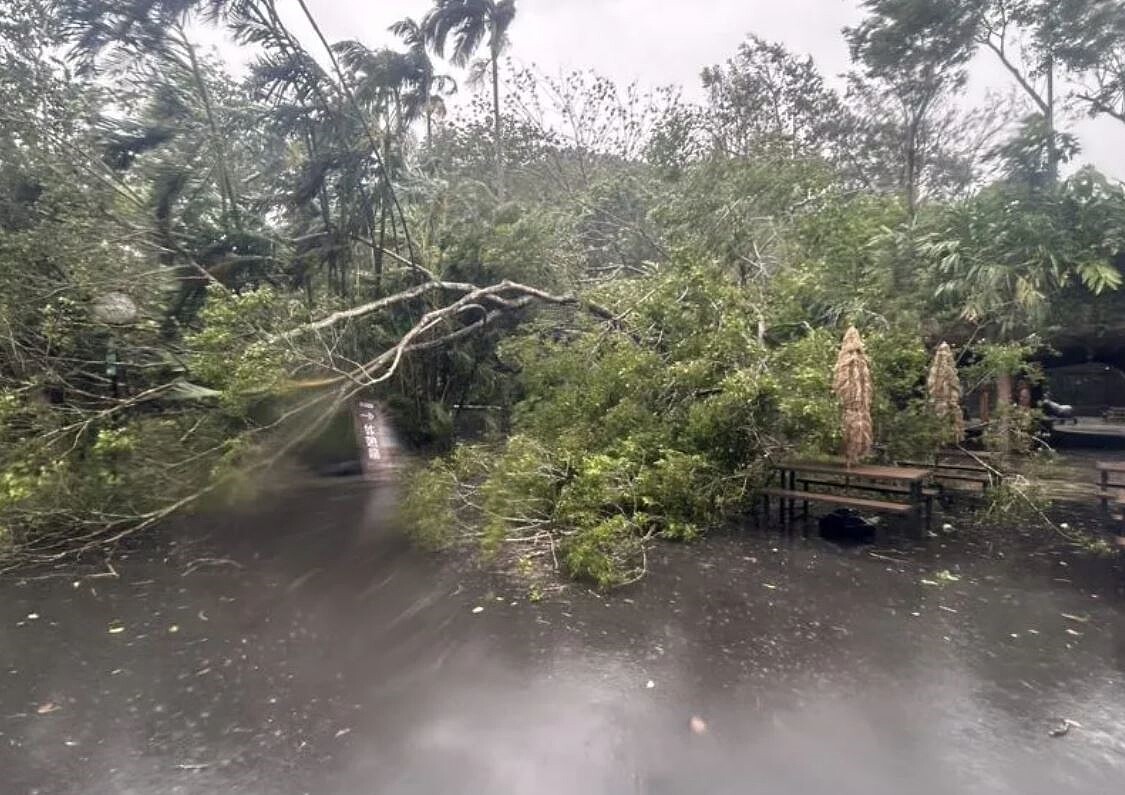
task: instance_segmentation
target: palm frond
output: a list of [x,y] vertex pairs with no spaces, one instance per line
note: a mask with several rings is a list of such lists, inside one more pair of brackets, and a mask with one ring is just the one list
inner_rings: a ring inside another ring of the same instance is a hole
[[86,69],[92,68],[96,58],[105,51],[117,48],[124,48],[144,52],[156,51],[165,46],[169,40],[168,32],[185,25],[194,14],[212,20],[223,18],[250,0],[59,0],[64,34],[72,44],[71,57]]
[[389,27],[389,31],[400,38],[406,46],[412,50],[425,50],[426,41],[424,32],[420,24],[414,19],[408,17],[394,23]]
[[471,63],[466,80],[467,85],[473,88],[477,88],[484,84],[488,77],[491,63],[490,59],[484,58],[479,58]]
[[515,0],[500,0],[495,6],[491,16],[490,27],[491,32],[490,39],[490,49],[495,55],[502,52],[508,47],[508,37],[507,32],[515,18],[516,12],[516,5]]
[[458,91],[458,85],[456,80],[452,76],[441,74],[433,75],[430,83],[432,90],[438,94],[443,94],[446,96],[450,96]]
[[445,51],[451,37],[453,48],[449,59],[454,65],[461,66],[467,65],[490,31],[491,19],[496,7],[494,0],[438,0],[435,6],[424,18],[422,25],[425,37],[435,52],[445,58]]

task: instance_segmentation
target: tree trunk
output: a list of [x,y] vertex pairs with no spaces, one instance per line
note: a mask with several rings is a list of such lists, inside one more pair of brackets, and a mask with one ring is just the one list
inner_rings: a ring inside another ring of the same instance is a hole
[[914,118],[908,124],[904,155],[904,196],[908,217],[913,220],[917,215],[918,193],[918,142],[920,119]]
[[1001,452],[1008,453],[1011,446],[1011,417],[1013,390],[1013,382],[1011,374],[1004,373],[998,376],[996,386],[997,395],[998,431]]
[[215,115],[209,90],[199,64],[194,45],[189,42],[181,28],[179,34],[189,57],[189,64],[203,107],[210,135],[211,144],[216,154],[216,162],[220,185],[220,196],[222,204],[222,213],[225,221],[229,214],[236,228],[241,228],[241,221],[237,198],[229,168],[224,138],[220,131]]
[[1048,138],[1047,147],[1047,166],[1049,183],[1053,185],[1058,181],[1059,169],[1059,155],[1056,138],[1055,119],[1054,66],[1053,56],[1048,58],[1046,66],[1046,103],[1045,120]]
[[381,297],[382,289],[383,259],[386,241],[386,225],[388,208],[384,189],[384,194],[381,203],[378,240],[376,253],[377,257],[374,276],[374,292],[376,297]]
[[491,65],[492,77],[494,136],[496,179],[496,190],[499,201],[505,201],[503,155],[501,132],[500,101],[500,95],[498,65],[498,50],[494,49],[492,53]]

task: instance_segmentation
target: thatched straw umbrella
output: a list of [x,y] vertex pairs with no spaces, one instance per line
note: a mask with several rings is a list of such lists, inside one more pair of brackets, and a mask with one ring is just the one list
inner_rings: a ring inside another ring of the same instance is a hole
[[871,414],[873,395],[873,384],[870,371],[870,364],[858,331],[853,325],[846,332],[836,364],[834,373],[833,390],[842,403],[842,423],[845,459],[850,467],[872,452],[873,434]]
[[962,390],[953,353],[949,345],[943,341],[937,349],[928,375],[927,384],[933,411],[944,423],[948,433],[947,440],[957,444],[965,439],[965,425],[961,406]]

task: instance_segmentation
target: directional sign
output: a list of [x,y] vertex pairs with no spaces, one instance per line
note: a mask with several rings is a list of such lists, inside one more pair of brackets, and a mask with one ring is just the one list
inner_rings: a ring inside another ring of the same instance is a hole
[[377,479],[388,475],[393,467],[396,450],[383,409],[375,402],[365,399],[358,399],[353,406],[353,415],[360,454],[362,471],[367,479]]

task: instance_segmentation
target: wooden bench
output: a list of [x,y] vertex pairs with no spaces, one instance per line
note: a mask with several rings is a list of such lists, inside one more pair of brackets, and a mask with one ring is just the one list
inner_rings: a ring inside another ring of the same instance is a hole
[[882,484],[845,483],[837,480],[826,480],[797,477],[793,485],[805,488],[809,486],[883,494],[900,495],[909,499],[916,496],[921,496],[924,506],[924,517],[928,528],[932,519],[933,511],[933,502],[935,498],[941,499],[944,491],[939,487],[923,487],[917,492],[909,486]]
[[776,497],[781,500],[779,516],[784,520],[786,499],[792,502],[801,501],[804,505],[804,512],[807,516],[807,502],[817,502],[898,515],[907,515],[915,512],[916,508],[912,504],[875,500],[841,495],[832,493],[774,488],[765,488],[759,492],[765,500],[765,511],[768,517],[770,497]]
[[1102,415],[1103,419],[1106,423],[1117,424],[1125,423],[1125,407],[1110,407],[1105,410]]
[[[865,491],[870,492],[909,495],[913,492],[909,486],[889,485],[869,485],[817,479],[797,478],[796,485],[806,484],[812,486],[821,486],[849,490]],[[942,492],[940,488],[932,487],[924,487],[921,491],[922,496],[932,498],[941,496]]]
[[1099,473],[1099,488],[1098,497],[1103,511],[1108,511],[1108,501],[1117,500],[1120,504],[1125,498],[1125,462],[1102,462],[1097,462],[1096,467]]
[[986,490],[996,481],[1001,480],[1001,476],[994,471],[978,463],[955,463],[939,461],[931,464],[923,462],[899,461],[899,465],[910,466],[927,467],[931,469],[931,476],[933,480],[960,483],[979,484],[982,492]]

